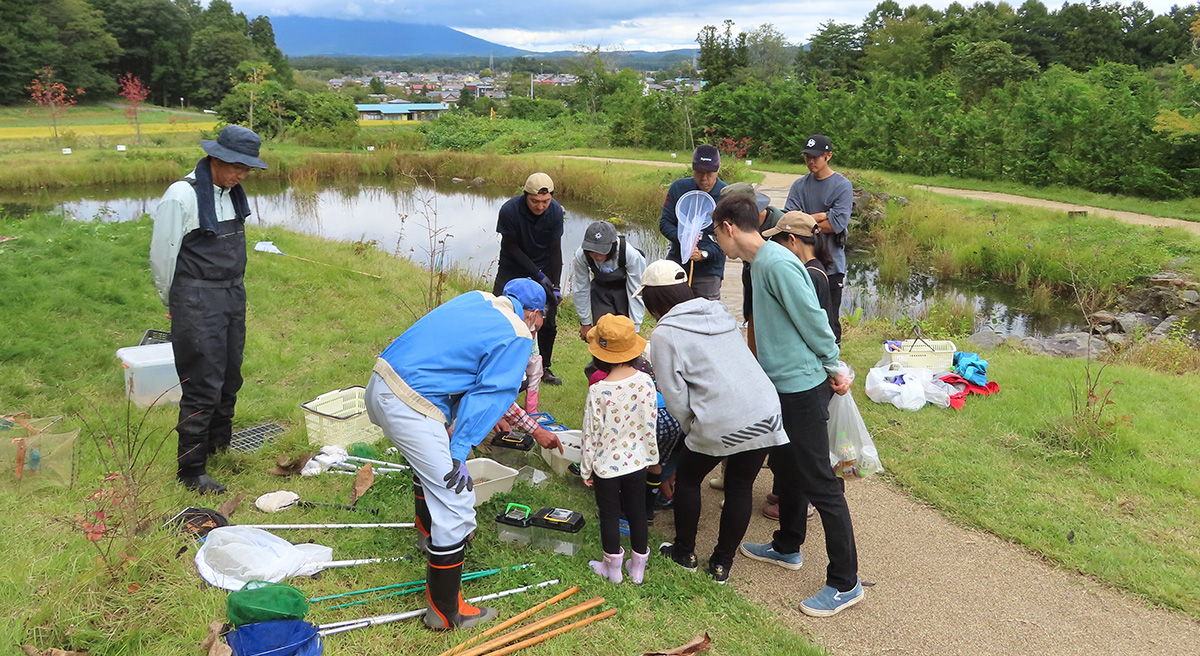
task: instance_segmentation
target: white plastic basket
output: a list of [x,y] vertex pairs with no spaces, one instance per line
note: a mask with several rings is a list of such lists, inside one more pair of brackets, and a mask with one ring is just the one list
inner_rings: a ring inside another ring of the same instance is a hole
[[306,403],[300,404],[305,413],[305,424],[310,444],[321,446],[347,446],[356,442],[372,442],[383,437],[382,429],[371,423],[365,409],[365,387],[355,386],[325,393]]
[[901,341],[899,351],[889,350],[887,343],[882,346],[887,362],[898,363],[907,368],[918,368],[931,370],[936,373],[950,370],[953,365],[953,356],[957,349],[953,341],[943,340],[909,339]]

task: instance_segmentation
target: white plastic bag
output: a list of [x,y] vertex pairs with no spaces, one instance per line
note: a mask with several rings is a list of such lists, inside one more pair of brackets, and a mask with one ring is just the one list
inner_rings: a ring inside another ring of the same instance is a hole
[[333,552],[331,547],[314,544],[295,545],[264,530],[250,527],[228,526],[215,529],[208,533],[195,558],[196,565],[202,578],[213,586],[228,590],[239,590],[250,580],[276,582],[292,576],[308,576],[322,570],[324,565],[331,561]]
[[881,363],[870,369],[865,382],[865,390],[868,398],[877,403],[889,403],[900,394],[900,386],[888,380],[903,373],[903,367],[898,363],[883,364]]
[[892,404],[900,409],[910,411],[917,411],[924,407],[926,403],[925,391],[921,383],[909,374],[905,373],[898,379],[900,383],[900,393],[898,397],[892,399]]
[[920,380],[925,372],[919,372],[915,375],[911,374],[899,363],[881,363],[869,371],[866,382],[866,393],[871,400],[880,403],[890,402],[900,409],[911,411],[920,410],[926,403],[925,393]]
[[944,408],[950,407],[950,396],[956,392],[952,385],[940,380],[935,379],[921,382],[924,392],[926,401],[931,404]]
[[830,461],[835,473],[845,478],[854,477],[866,477],[883,470],[877,450],[870,436],[852,395],[848,393],[844,395],[834,395],[829,404],[829,420],[827,425],[830,448]]

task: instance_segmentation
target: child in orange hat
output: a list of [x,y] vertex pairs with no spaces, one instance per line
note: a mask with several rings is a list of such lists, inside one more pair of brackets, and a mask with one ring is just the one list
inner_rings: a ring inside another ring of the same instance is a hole
[[629,317],[608,314],[601,317],[587,335],[589,351],[594,357],[593,364],[608,376],[589,387],[583,422],[583,450],[580,468],[585,483],[594,489],[599,512],[603,560],[589,562],[596,573],[617,584],[623,581],[622,567],[624,552],[620,545],[619,519],[623,513],[629,524],[632,555],[626,569],[634,584],[642,583],[649,553],[645,495],[648,466],[657,464],[659,459],[656,440],[657,396],[655,385],[650,376],[634,368],[633,363],[645,350],[647,341],[638,335]]

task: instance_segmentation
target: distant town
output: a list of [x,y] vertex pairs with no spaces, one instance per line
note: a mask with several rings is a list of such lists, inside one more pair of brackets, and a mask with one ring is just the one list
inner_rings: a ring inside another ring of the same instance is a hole
[[[533,74],[528,78],[521,76],[520,88],[513,88],[508,74],[480,75],[465,73],[416,73],[385,71],[377,71],[361,76],[348,76],[329,79],[326,85],[339,91],[347,86],[383,88],[385,93],[368,93],[366,97],[377,104],[439,103],[446,106],[458,103],[463,94],[469,94],[477,98],[489,98],[503,101],[511,96],[525,97],[536,96],[536,86],[545,85],[556,87],[572,86],[578,82],[577,75],[562,73]],[[648,74],[642,75],[644,93],[683,92],[694,93],[700,91],[704,82],[697,78],[676,78],[659,80]]]

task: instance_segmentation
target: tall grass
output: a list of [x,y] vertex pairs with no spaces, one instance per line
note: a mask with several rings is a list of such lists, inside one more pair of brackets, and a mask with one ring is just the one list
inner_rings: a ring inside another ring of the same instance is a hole
[[[373,177],[477,178],[509,185],[515,195],[530,172],[545,171],[556,181],[556,196],[565,200],[579,200],[600,208],[618,219],[645,223],[657,219],[667,186],[672,179],[687,174],[681,166],[676,172],[660,172],[636,165],[533,156],[500,156],[450,152],[412,152],[384,149],[368,152],[332,152],[292,147],[265,149],[262,156],[270,168],[252,173],[249,184],[256,179],[282,180],[301,185],[322,181],[347,183]],[[15,155],[0,170],[0,189],[29,191],[38,189],[93,185],[167,183],[179,179],[203,154],[197,147],[149,149],[123,154],[95,150],[69,157],[34,154]]]
[[1100,217],[1072,222],[1054,211],[983,202],[937,197],[914,190],[908,206],[891,205],[884,219],[868,226],[869,235],[879,252],[881,276],[891,280],[906,280],[908,269],[932,267],[944,278],[986,278],[1030,290],[1034,305],[1045,305],[1051,297],[1065,295],[1076,282],[1086,279],[1088,288],[1110,299],[1116,291],[1182,257],[1186,259],[1180,268],[1193,274],[1200,273],[1200,238],[1176,229],[1143,229]]

